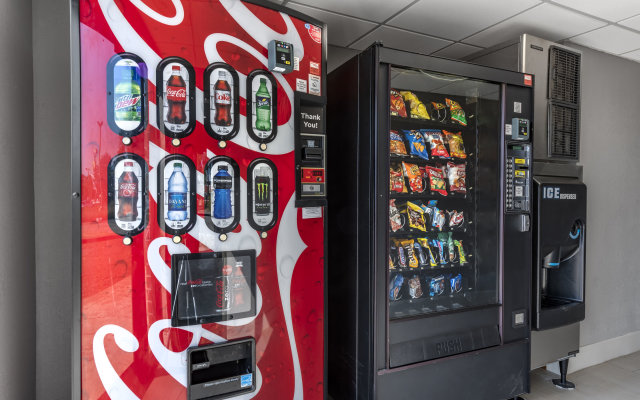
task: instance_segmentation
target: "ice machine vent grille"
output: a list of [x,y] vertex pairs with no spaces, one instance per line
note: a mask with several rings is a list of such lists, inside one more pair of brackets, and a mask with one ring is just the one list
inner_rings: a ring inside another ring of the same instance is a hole
[[550,47],[549,84],[549,98],[552,100],[560,101],[576,105],[579,103],[580,87],[580,54],[575,53],[556,47]]
[[551,105],[549,145],[549,149],[551,157],[558,157],[574,159],[578,160],[578,137],[578,110],[574,108],[555,104]]

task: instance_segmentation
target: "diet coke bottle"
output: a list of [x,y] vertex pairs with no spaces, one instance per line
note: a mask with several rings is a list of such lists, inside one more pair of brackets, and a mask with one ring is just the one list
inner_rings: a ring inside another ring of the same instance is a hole
[[214,123],[218,126],[230,126],[232,122],[231,113],[231,92],[230,87],[226,79],[226,71],[219,71],[218,79],[214,87],[214,95],[215,97],[214,102],[216,109],[214,120]]
[[118,199],[119,207],[117,215],[117,218],[122,221],[136,221],[138,214],[137,206],[138,198],[138,179],[133,170],[133,162],[129,161],[125,161],[124,166],[124,170],[118,180]]
[[177,65],[172,65],[172,74],[167,82],[166,93],[168,108],[166,119],[167,123],[178,124],[184,124],[186,121],[186,114],[185,110],[186,102],[186,84],[180,73],[181,67]]

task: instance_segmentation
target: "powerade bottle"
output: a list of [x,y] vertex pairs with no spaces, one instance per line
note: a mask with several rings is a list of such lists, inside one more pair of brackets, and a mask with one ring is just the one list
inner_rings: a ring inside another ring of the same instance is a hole
[[228,171],[228,165],[218,165],[218,172],[213,176],[214,199],[213,217],[217,219],[226,219],[232,217],[231,198],[232,178]]
[[174,163],[174,170],[168,181],[168,212],[167,216],[170,221],[182,221],[187,219],[187,203],[188,183],[182,171],[182,163]]
[[267,131],[271,130],[271,99],[270,94],[266,86],[266,78],[260,78],[260,85],[256,94],[256,119],[255,126],[257,130]]

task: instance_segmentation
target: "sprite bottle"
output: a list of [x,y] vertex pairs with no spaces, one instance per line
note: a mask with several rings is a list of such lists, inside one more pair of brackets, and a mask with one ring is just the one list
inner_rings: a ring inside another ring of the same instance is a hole
[[117,68],[116,73],[116,78],[114,81],[114,119],[117,126],[124,130],[132,130],[138,127],[142,121],[142,114],[141,91],[139,77],[135,67],[127,66],[122,66]]
[[262,131],[271,131],[271,97],[269,92],[266,86],[266,78],[260,78],[260,85],[256,94],[256,114],[255,129]]

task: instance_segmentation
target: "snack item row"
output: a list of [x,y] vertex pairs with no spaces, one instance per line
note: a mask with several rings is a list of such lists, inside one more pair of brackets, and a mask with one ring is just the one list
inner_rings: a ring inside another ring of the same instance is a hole
[[420,238],[412,238],[391,240],[389,252],[389,270],[402,269],[424,269],[440,267],[456,264],[464,267],[468,262],[467,257],[462,240],[453,239],[452,232],[443,232],[438,234]]
[[463,275],[459,273],[455,274],[423,275],[415,274],[405,277],[402,273],[397,273],[391,276],[389,287],[389,301],[395,301],[405,299],[434,298],[444,295],[452,295],[461,292],[463,287]]
[[460,231],[466,229],[465,214],[463,210],[446,210],[438,208],[437,204],[437,200],[431,200],[425,204],[420,201],[408,201],[402,204],[397,204],[395,199],[390,199],[389,204],[389,211],[390,227],[392,232],[421,232],[451,230],[452,231]]
[[[403,156],[414,155],[428,161],[431,157],[445,159],[455,158],[466,159],[467,155],[465,150],[461,132],[450,132],[445,130],[433,129],[419,129],[415,130],[402,130],[402,134],[396,130],[390,130],[390,153]],[[406,140],[406,146],[403,139],[403,135]]]
[[404,91],[395,89],[391,89],[390,94],[390,113],[392,116],[407,117],[425,120],[432,120],[445,123],[455,123],[463,126],[467,126],[467,122],[466,115],[459,103],[449,98],[445,98],[444,102],[434,101],[423,103],[415,93],[408,91]]
[[446,164],[437,166],[418,166],[416,163],[404,162],[398,163],[392,163],[390,166],[390,193],[422,193],[428,190],[446,197],[449,193],[466,194],[467,190],[466,185],[466,164],[450,162]]

